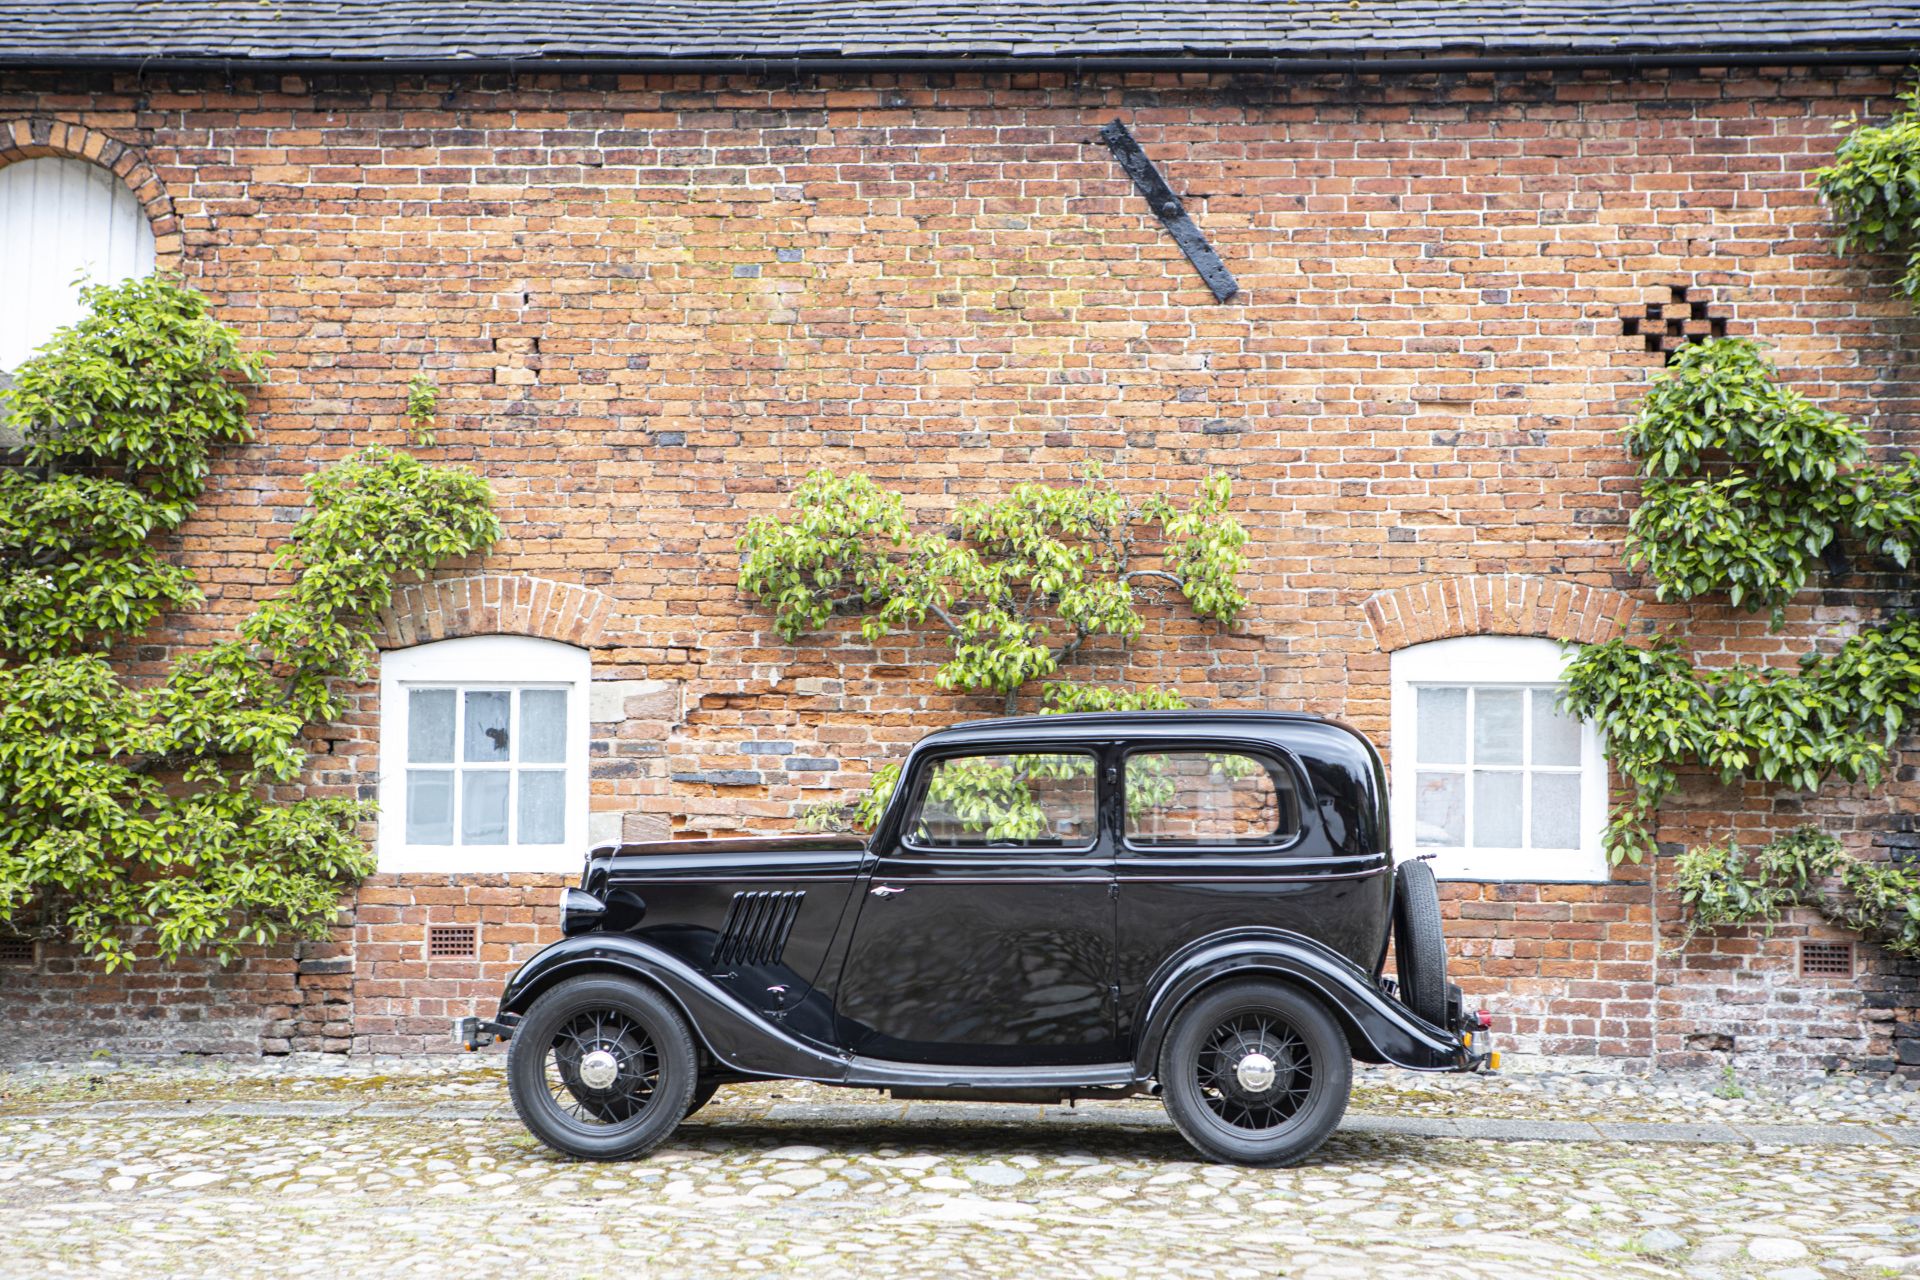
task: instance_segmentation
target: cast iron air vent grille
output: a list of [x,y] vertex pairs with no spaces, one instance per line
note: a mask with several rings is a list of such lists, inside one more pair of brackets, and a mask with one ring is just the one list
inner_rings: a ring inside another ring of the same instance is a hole
[[780,959],[805,895],[803,891],[756,891],[735,893],[715,948],[711,967],[717,969],[738,965],[771,965]]
[[1672,285],[1668,287],[1669,299],[1666,303],[1648,302],[1639,314],[1629,314],[1622,319],[1623,335],[1642,339],[1646,352],[1663,355],[1663,363],[1670,363],[1674,354],[1687,343],[1728,336],[1728,318],[1717,314],[1706,299],[1689,297],[1689,286]]
[[0,936],[0,965],[15,966],[30,966],[35,963],[36,956],[34,939],[26,936]]
[[1854,973],[1854,947],[1850,942],[1824,942],[1802,941],[1799,948],[1799,971],[1802,976],[1851,978]]
[[477,954],[477,928],[471,925],[430,925],[427,932],[427,954],[429,959],[474,958]]

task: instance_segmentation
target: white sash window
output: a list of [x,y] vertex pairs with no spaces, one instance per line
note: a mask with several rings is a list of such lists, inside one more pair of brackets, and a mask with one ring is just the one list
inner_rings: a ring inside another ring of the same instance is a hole
[[1608,872],[1601,846],[1607,807],[1607,771],[1600,737],[1592,725],[1569,716],[1559,708],[1566,654],[1555,641],[1537,638],[1474,636],[1425,643],[1392,654],[1392,822],[1396,856],[1433,855],[1433,871],[1441,878],[1530,881],[1605,880]]
[[442,641],[386,653],[382,661],[380,808],[380,871],[536,871],[576,869],[587,842],[587,652],[565,644],[520,636],[482,636]]

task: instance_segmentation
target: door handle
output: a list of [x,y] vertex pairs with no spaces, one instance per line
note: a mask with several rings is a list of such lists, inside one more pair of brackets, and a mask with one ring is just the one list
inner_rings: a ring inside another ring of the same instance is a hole
[[869,889],[870,895],[885,898],[905,892],[905,887],[882,884]]

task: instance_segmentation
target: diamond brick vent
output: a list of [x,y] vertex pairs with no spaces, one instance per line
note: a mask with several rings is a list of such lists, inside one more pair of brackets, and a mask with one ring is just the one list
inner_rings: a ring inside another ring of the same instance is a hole
[[1645,305],[1642,314],[1625,316],[1622,321],[1623,335],[1642,339],[1646,352],[1661,355],[1664,363],[1670,363],[1674,354],[1688,343],[1726,337],[1728,333],[1728,318],[1716,313],[1708,300],[1689,296],[1689,286],[1671,284],[1668,288],[1669,299],[1666,303],[1650,302]]
[[427,954],[429,959],[473,958],[477,953],[477,931],[474,926],[462,925],[429,926],[427,937]]
[[1845,942],[1802,942],[1799,951],[1799,971],[1803,976],[1820,977],[1852,977],[1854,972],[1854,953],[1852,944]]

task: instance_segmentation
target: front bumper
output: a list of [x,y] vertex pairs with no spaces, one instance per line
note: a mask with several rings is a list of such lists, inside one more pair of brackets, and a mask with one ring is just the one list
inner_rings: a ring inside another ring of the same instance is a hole
[[453,1021],[453,1040],[468,1053],[495,1043],[508,1041],[521,1018],[516,1014],[507,1014],[496,1020],[485,1020],[472,1015]]

